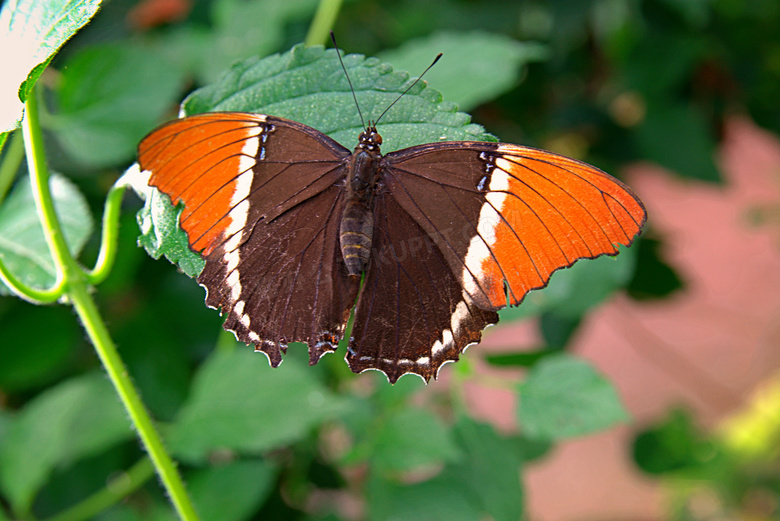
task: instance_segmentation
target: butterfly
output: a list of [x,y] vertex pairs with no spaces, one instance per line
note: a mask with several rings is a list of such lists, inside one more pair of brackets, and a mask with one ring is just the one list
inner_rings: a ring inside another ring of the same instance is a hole
[[444,363],[457,360],[466,347],[480,341],[483,328],[498,322],[498,309],[519,305],[529,291],[546,286],[553,272],[583,258],[617,254],[619,245],[629,246],[642,230],[647,214],[641,201],[625,184],[588,164],[543,150],[505,143],[462,141],[423,144],[381,155],[382,140],[375,123],[366,125],[352,151],[312,127],[273,115],[237,112],[213,112],[189,116],[161,125],[138,144],[138,164],[149,176],[148,183],[169,196],[174,205],[183,203],[180,221],[191,248],[206,260],[198,282],[207,289],[206,303],[227,315],[223,328],[267,355],[272,366],[279,366],[290,342],[307,342],[311,365],[337,348],[354,308],[354,320],[345,358],[353,372],[380,369],[393,384],[403,374],[414,373],[429,381]]

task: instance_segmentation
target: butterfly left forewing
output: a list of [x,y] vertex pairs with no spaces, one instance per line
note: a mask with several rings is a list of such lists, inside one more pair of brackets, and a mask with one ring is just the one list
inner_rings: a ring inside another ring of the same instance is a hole
[[240,113],[209,113],[176,120],[153,131],[139,145],[139,166],[149,173],[149,183],[169,196],[174,204],[185,204],[179,221],[187,235],[190,247],[205,258],[205,267],[197,281],[207,289],[207,303],[227,315],[224,327],[234,332],[239,340],[253,344],[266,353],[274,366],[278,365],[289,341],[308,342],[313,363],[326,352],[334,349],[342,334],[358,289],[358,282],[348,277],[339,252],[338,227],[345,198],[337,185],[344,179],[349,151],[313,128],[274,116]]

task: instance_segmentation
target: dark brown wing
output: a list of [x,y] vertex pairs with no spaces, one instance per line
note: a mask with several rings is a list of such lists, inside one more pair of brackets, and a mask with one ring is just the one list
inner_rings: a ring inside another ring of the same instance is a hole
[[645,223],[646,212],[639,198],[624,184],[600,170],[584,163],[545,151],[510,144],[466,142],[448,142],[414,147],[385,155],[384,180],[387,188],[400,205],[431,238],[443,254],[451,270],[474,303],[483,309],[492,310],[519,304],[529,291],[546,286],[554,270],[570,266],[578,259],[617,254],[619,245],[630,245]]
[[518,304],[530,290],[545,286],[554,270],[572,265],[577,259],[617,253],[619,245],[629,245],[639,232],[647,216],[641,202],[626,186],[603,172],[584,163],[539,150],[504,144],[460,142],[422,145],[386,155],[381,166],[382,189],[376,202],[373,256],[358,303],[348,355],[349,364],[355,372],[376,367],[386,373],[392,383],[404,373],[415,373],[427,380],[436,375],[442,363],[455,360],[469,344],[480,341],[482,328],[498,321],[497,309]]
[[238,113],[208,113],[174,121],[153,131],[139,144],[139,165],[150,174],[149,184],[170,196],[174,204],[185,203],[180,224],[187,234],[191,248],[205,256],[206,265],[198,280],[207,290],[207,304],[228,314],[224,327],[234,332],[239,340],[254,344],[268,356],[274,366],[278,365],[288,342],[303,341],[310,345],[310,357],[314,363],[323,353],[333,350],[344,329],[358,286],[346,276],[338,243],[338,222],[344,202],[339,184],[344,179],[349,151],[318,131],[301,124],[268,115]]
[[465,347],[480,340],[482,328],[499,320],[496,312],[481,310],[471,303],[438,247],[432,241],[429,235],[389,193],[380,191],[375,202],[375,228],[371,260],[357,305],[352,334],[349,344],[347,360],[352,370],[358,372],[368,369],[381,369],[392,383],[405,373],[415,373],[427,380],[435,376],[443,363],[456,360]]

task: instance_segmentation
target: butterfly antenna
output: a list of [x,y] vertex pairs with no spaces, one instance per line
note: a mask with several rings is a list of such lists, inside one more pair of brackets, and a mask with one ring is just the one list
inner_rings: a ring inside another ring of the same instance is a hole
[[344,64],[342,59],[340,50],[336,42],[335,35],[331,29],[330,35],[339,60],[348,82],[359,115],[361,120],[361,124],[363,128],[367,128],[366,127],[355,92],[346,68]]
[[412,84],[391,103],[379,116],[374,123],[375,127],[385,114],[406,94],[419,82],[422,78],[438,61],[442,57],[442,53],[439,53],[432,62]]

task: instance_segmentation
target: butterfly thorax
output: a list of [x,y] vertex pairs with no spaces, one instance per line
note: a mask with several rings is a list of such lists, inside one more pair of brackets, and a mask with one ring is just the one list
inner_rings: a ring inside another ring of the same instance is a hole
[[340,244],[343,258],[350,276],[360,276],[365,270],[369,261],[373,239],[373,199],[381,157],[379,146],[382,140],[375,128],[369,127],[361,134],[359,143],[350,158],[346,181],[346,200],[340,223]]

